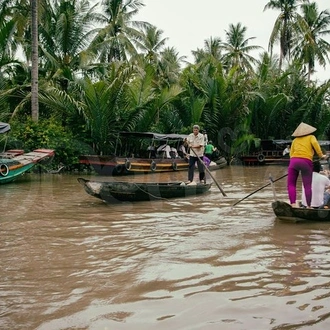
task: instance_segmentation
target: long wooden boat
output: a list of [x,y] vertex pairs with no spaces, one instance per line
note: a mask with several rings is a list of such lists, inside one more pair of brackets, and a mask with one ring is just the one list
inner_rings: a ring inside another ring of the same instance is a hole
[[322,222],[330,221],[330,209],[324,209],[294,208],[289,204],[285,202],[281,201],[276,201],[272,203],[272,208],[277,218],[281,220],[293,222],[311,221],[315,221]]
[[[283,152],[287,145],[291,145],[293,140],[260,140],[260,144],[258,148],[251,148],[251,151],[249,153],[243,154],[239,157],[243,164],[244,165],[288,165],[290,160],[289,154],[283,155]],[[319,141],[321,148],[325,150],[330,157],[330,141]]]
[[[147,132],[120,132],[118,136],[118,143],[114,155],[83,155],[79,157],[79,163],[92,167],[99,174],[103,176],[111,175],[116,176],[131,174],[142,174],[166,172],[188,170],[188,159],[182,154],[175,155],[171,158],[167,158],[165,152],[157,152],[156,146],[163,144],[174,146],[179,152],[179,147],[183,142],[187,135],[173,134],[163,134]],[[224,157],[220,157],[210,168],[210,170],[217,169],[227,166],[227,162]],[[147,150],[151,145],[156,150]]]
[[20,176],[29,170],[37,164],[43,163],[52,159],[55,153],[54,150],[48,149],[36,149],[31,152],[25,153],[21,150],[9,150],[3,153],[0,153],[0,184],[8,183],[13,181]]
[[111,203],[121,201],[144,201],[164,199],[175,198],[198,195],[205,193],[210,189],[212,183],[198,183],[195,185],[187,185],[183,182],[168,182],[152,183],[130,182],[102,182],[89,180],[82,178],[77,178],[78,182],[82,185],[87,193],[92,196],[102,200],[108,203]]
[[283,152],[287,145],[291,145],[292,141],[290,140],[260,140],[260,145],[257,147],[252,147],[249,153],[241,155],[240,159],[244,165],[258,165],[281,164],[288,165],[290,158],[288,154],[283,157]]

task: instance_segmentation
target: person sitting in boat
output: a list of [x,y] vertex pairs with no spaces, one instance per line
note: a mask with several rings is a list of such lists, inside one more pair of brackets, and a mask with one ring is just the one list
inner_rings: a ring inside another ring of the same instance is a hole
[[148,146],[147,150],[149,153],[149,158],[156,158],[156,147],[153,145],[149,145],[151,146]]
[[187,149],[188,144],[187,142],[187,138],[185,138],[184,141],[181,142],[178,149],[178,153],[181,158],[188,158],[189,156]]
[[205,147],[205,155],[209,160],[213,160],[213,155],[214,151],[218,150],[217,149],[213,144],[211,140],[210,140]]
[[165,157],[162,158],[171,158],[170,151],[171,153],[171,147],[169,145],[165,144],[158,147],[157,152],[158,154],[162,154],[164,155],[165,153]]
[[[326,189],[330,189],[330,180],[326,175],[320,174],[322,167],[319,161],[314,161],[313,164],[312,188],[312,194],[311,207],[314,208],[319,208],[324,206],[326,201],[328,204],[328,200],[325,201],[326,193]],[[305,194],[304,186],[302,184],[302,205],[306,207],[307,205]]]
[[174,159],[176,158],[180,158],[178,152],[176,148],[172,147],[170,147],[170,156],[172,157],[169,157]]

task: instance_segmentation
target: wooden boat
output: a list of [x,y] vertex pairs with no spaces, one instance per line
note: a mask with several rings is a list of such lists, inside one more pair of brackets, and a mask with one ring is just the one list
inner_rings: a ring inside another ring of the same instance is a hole
[[[37,149],[31,152],[25,153],[24,154],[24,150],[9,150],[5,151],[6,144],[5,145],[2,152],[0,152],[0,184],[8,183],[14,181],[18,177],[29,170],[37,164],[43,163],[52,159],[54,155],[54,150],[48,149]],[[9,124],[7,123],[0,122],[0,134],[4,134],[6,143],[9,135],[7,135],[11,128]]]
[[[260,140],[260,144],[258,148],[252,147],[249,153],[244,154],[239,157],[243,164],[244,165],[288,165],[290,160],[289,153],[283,156],[283,152],[287,145],[291,145],[293,140]],[[330,157],[330,150],[329,152],[330,145],[330,141],[319,141],[321,148],[326,150],[327,153]]]
[[321,222],[330,221],[330,209],[324,209],[294,208],[289,204],[285,202],[279,201],[274,201],[272,205],[273,210],[277,218],[281,220],[293,222],[310,221],[319,221]]
[[195,185],[187,185],[183,182],[168,182],[152,183],[130,182],[103,182],[87,180],[82,178],[77,178],[78,182],[82,185],[87,193],[92,196],[100,199],[108,203],[111,203],[121,201],[144,201],[193,196],[205,193],[210,189],[212,183],[198,183]]
[[[187,158],[180,154],[179,147],[184,141],[187,135],[177,134],[163,134],[147,132],[119,132],[118,137],[117,146],[114,155],[83,155],[79,157],[79,163],[90,166],[99,174],[103,176],[111,175],[116,176],[131,174],[143,174],[187,170],[189,165]],[[179,155],[168,158],[164,152],[157,152],[157,146],[162,144],[174,146]],[[218,169],[228,165],[224,157],[220,157],[209,170]]]
[[258,165],[281,164],[288,165],[290,158],[288,154],[283,157],[283,151],[287,145],[291,145],[292,140],[260,140],[260,145],[257,147],[251,147],[250,152],[244,154],[239,157],[243,164],[244,165]]
[[31,152],[25,153],[21,150],[9,150],[0,154],[0,184],[8,183],[14,181],[18,177],[29,170],[37,164],[42,163],[46,161],[50,161],[54,155],[54,150],[48,149],[37,149]]

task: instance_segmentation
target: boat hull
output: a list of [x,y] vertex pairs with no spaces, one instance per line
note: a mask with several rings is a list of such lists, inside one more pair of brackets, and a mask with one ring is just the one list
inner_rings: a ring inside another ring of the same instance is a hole
[[330,221],[330,209],[323,209],[293,208],[290,204],[280,201],[276,201],[272,203],[272,208],[277,218],[284,221],[296,222],[309,221],[325,222]]
[[[92,166],[96,173],[103,176],[119,176],[133,174],[144,174],[168,172],[188,170],[189,164],[186,158],[165,159],[161,158],[150,159],[146,158],[122,158],[114,156],[85,155],[84,155],[80,157],[79,163]],[[223,159],[218,160],[215,165],[210,167],[210,170],[223,168],[228,165],[224,157]]]
[[37,149],[33,151],[28,153],[17,152],[13,152],[9,151],[4,154],[0,158],[0,184],[10,183],[32,168],[36,165],[52,159],[54,155],[54,150],[46,149]]
[[80,163],[82,164],[91,165],[97,173],[104,176],[111,175],[117,176],[121,175],[136,174],[159,173],[164,172],[184,170],[188,170],[188,162],[184,159],[155,159],[133,158],[122,158],[114,156],[107,156],[90,155],[86,156],[80,156]]
[[78,178],[78,182],[82,185],[87,193],[92,196],[100,199],[108,203],[118,202],[119,201],[145,201],[192,196],[206,193],[210,188],[212,184],[211,183],[191,185],[186,185],[180,182],[158,183],[118,182],[102,182],[87,180],[82,178]]
[[255,165],[288,165],[290,160],[289,156],[284,157],[280,155],[273,155],[275,156],[269,155],[271,156],[267,155],[263,154],[253,155],[249,155],[241,156],[240,158],[243,164],[248,166]]

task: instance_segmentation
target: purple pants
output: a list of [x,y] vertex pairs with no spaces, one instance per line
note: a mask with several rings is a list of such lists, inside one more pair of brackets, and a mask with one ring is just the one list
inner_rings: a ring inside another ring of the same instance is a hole
[[288,170],[287,188],[290,202],[291,204],[296,203],[296,185],[299,174],[301,171],[303,185],[304,185],[305,194],[307,206],[310,206],[311,202],[312,194],[312,183],[313,167],[313,163],[311,160],[303,158],[291,158]]

